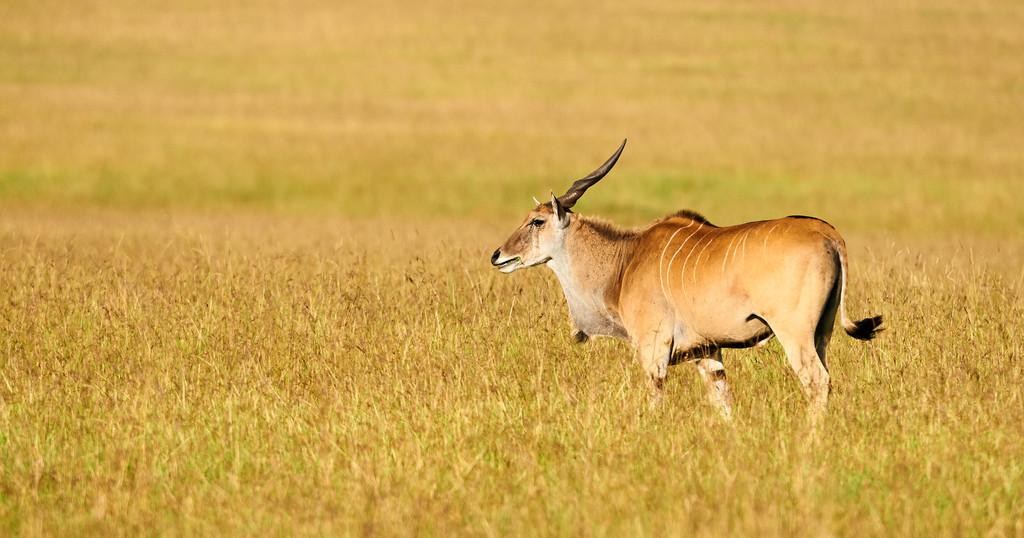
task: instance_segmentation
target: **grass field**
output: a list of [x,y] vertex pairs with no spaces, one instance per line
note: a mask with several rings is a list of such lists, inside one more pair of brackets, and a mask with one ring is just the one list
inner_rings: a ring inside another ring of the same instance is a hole
[[[1024,536],[1024,54],[1024,5],[1014,2],[595,2],[564,1],[493,6],[439,1],[400,3],[31,2],[16,0],[0,5],[0,535],[285,534]],[[819,215],[840,228],[851,248],[850,314],[885,314],[889,330],[867,345],[837,334],[829,353],[834,388],[828,420],[816,437],[807,434],[803,398],[777,344],[727,354],[737,418],[730,426],[715,418],[692,365],[672,368],[664,407],[648,411],[643,378],[626,345],[612,340],[573,346],[559,285],[546,269],[500,276],[486,261],[533,203],[598,165],[626,135],[631,141],[615,172],[583,198],[576,210],[635,226],[687,206],[722,224],[794,214]]]

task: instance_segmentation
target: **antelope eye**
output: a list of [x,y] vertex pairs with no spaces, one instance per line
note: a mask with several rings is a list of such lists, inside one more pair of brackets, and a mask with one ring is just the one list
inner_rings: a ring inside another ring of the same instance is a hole
[[539,227],[543,225],[546,221],[542,219],[535,219],[531,221],[530,225],[535,227]]

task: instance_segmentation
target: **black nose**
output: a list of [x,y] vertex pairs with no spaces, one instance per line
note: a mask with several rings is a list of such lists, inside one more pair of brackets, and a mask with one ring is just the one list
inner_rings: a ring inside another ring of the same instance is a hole
[[490,260],[492,264],[492,265],[496,265],[496,262],[500,254],[500,248],[494,251],[492,255]]

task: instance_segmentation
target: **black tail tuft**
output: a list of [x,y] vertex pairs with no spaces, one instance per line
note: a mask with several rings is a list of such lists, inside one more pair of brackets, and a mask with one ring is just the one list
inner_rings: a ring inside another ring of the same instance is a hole
[[882,315],[872,317],[853,322],[851,327],[844,327],[847,334],[856,339],[863,340],[870,340],[876,337],[877,333],[883,331],[882,322]]

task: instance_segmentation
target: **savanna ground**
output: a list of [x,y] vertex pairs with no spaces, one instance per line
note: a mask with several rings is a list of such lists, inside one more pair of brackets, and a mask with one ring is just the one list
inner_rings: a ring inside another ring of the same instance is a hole
[[[1014,2],[779,3],[553,2],[484,5],[449,2],[357,3],[68,2],[7,0],[0,8],[0,534],[127,534],[832,535],[1024,535],[1024,202],[1024,5]],[[625,135],[632,140],[615,172],[584,197],[577,210],[638,226],[683,206],[700,210],[719,225],[791,214],[815,214],[837,225],[851,246],[850,314],[885,314],[889,331],[868,345],[837,334],[829,351],[834,388],[829,420],[816,437],[807,433],[802,397],[777,345],[726,354],[738,410],[731,427],[715,418],[691,365],[671,369],[665,406],[651,413],[639,370],[622,342],[571,344],[562,292],[545,269],[499,276],[487,258],[531,206],[530,198],[560,189],[601,162]]]

